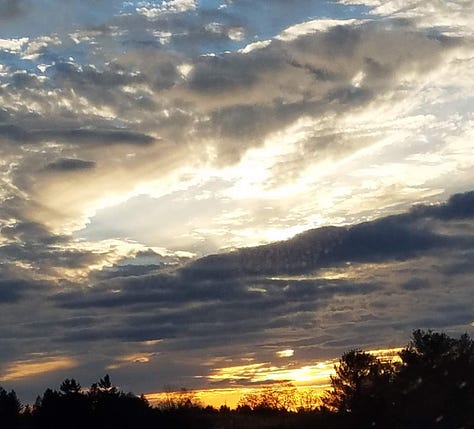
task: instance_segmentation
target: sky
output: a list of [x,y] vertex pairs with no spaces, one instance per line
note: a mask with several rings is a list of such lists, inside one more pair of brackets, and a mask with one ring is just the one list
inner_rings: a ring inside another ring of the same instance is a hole
[[142,1],[81,0],[0,0],[0,384],[28,401],[69,376],[87,387],[108,372],[118,387],[138,393],[158,392],[169,386],[197,389],[239,389],[287,379],[304,383],[350,348],[384,349],[405,346],[413,329],[436,329],[455,335],[474,331],[473,277],[474,229],[474,4],[469,0],[438,1],[398,0],[196,0]]

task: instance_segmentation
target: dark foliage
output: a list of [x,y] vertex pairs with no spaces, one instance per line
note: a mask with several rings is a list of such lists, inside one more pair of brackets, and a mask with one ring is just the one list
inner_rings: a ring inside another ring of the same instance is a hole
[[343,355],[336,369],[336,375],[331,379],[332,389],[322,401],[329,410],[335,412],[339,419],[346,422],[346,427],[376,427],[400,429],[421,428],[474,428],[474,343],[466,334],[457,339],[451,338],[445,334],[418,330],[413,333],[412,342],[401,351],[399,363],[383,363],[375,357],[359,350],[353,350]]
[[82,390],[80,384],[73,379],[66,379],[61,385],[59,391],[48,389],[44,392],[43,396],[38,398],[33,408],[32,417],[33,427],[53,429],[66,427],[71,428],[113,428],[122,429],[148,427],[147,422],[152,410],[145,398],[136,396],[131,393],[124,393],[113,386],[108,375],[106,375],[86,391]]
[[361,350],[351,350],[342,356],[335,368],[335,375],[331,377],[331,388],[320,401],[322,405],[315,407],[314,397],[302,401],[295,388],[287,384],[244,396],[235,411],[223,406],[218,410],[212,407],[203,407],[190,392],[183,389],[177,396],[163,402],[157,407],[151,407],[145,397],[123,392],[113,385],[108,375],[84,390],[75,379],[65,379],[58,390],[47,389],[36,401],[33,407],[23,407],[14,391],[8,392],[0,387],[0,427],[19,429],[95,428],[134,429],[162,428],[179,429],[191,428],[196,429],[295,429],[318,428],[324,429],[369,428],[404,429],[427,428],[452,429],[457,428],[474,429],[474,343],[467,334],[456,339],[441,333],[416,330],[408,346],[400,352],[398,362],[387,362]]
[[13,390],[9,392],[0,387],[0,426],[5,427],[14,428],[18,426],[19,422],[20,412],[22,408],[22,405],[16,394]]

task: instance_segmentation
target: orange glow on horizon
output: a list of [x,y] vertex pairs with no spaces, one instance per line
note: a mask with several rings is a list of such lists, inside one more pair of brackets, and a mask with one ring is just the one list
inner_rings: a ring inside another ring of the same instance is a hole
[[[209,405],[218,408],[223,404],[235,409],[239,401],[246,393],[257,393],[268,388],[278,389],[284,383],[291,383],[300,394],[310,390],[319,397],[330,387],[330,376],[334,374],[334,366],[338,364],[339,358],[317,362],[317,364],[298,366],[293,362],[282,366],[276,366],[269,362],[216,368],[206,379],[215,382],[228,382],[236,387],[212,389],[212,388],[190,391],[192,395],[204,405]],[[399,361],[398,354],[403,348],[390,348],[369,350],[366,352],[373,354],[383,361]],[[158,404],[174,392],[157,392],[144,395],[153,404]],[[235,384],[240,383],[252,383],[255,387],[249,387]]]
[[285,382],[290,382],[298,386],[302,386],[326,384],[329,379],[330,374],[332,374],[334,365],[338,360],[326,360],[313,365],[306,365],[298,367],[293,363],[283,366],[276,366],[269,363],[260,363],[227,367],[215,369],[213,373],[208,378],[213,381],[222,381],[243,380],[254,383]]
[[[211,406],[215,408],[219,408],[222,406],[226,406],[232,409],[236,408],[243,397],[248,394],[263,392],[266,388],[273,387],[278,389],[278,385],[263,385],[259,387],[222,388],[214,389],[207,389],[192,391],[188,392],[204,406]],[[153,393],[145,394],[146,399],[154,406],[159,405],[159,403],[166,400],[173,392],[159,392]],[[317,397],[320,397],[330,385],[326,384],[319,386],[313,386],[295,387],[296,391],[303,394],[309,390],[316,394]],[[181,392],[175,392],[178,396]]]

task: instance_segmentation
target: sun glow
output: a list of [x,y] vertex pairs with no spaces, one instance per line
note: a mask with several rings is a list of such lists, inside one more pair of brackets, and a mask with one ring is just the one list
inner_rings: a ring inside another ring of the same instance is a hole
[[[205,389],[194,392],[197,398],[202,400],[202,402],[209,405],[218,406],[225,404],[229,406],[235,406],[243,395],[260,391],[271,386],[278,388],[279,383],[290,383],[301,393],[309,389],[313,393],[319,397],[330,387],[330,376],[334,374],[334,369],[339,359],[327,359],[314,364],[299,366],[294,362],[279,366],[269,362],[263,362],[217,368],[206,378],[212,382],[228,383],[236,387],[223,389]],[[377,349],[366,351],[376,356],[382,361],[399,361],[398,354],[403,348],[388,348],[386,349]],[[295,352],[291,348],[277,352],[278,357],[292,357]],[[151,402],[158,402],[161,393],[146,395]],[[251,383],[252,387],[245,386]]]
[[259,363],[247,365],[234,366],[216,369],[208,378],[214,381],[218,381],[245,380],[252,383],[262,383],[278,381],[287,381],[302,386],[327,384],[329,377],[333,370],[336,360],[326,360],[313,365],[307,365],[299,367],[294,364],[290,364],[283,366],[277,366],[270,363]]

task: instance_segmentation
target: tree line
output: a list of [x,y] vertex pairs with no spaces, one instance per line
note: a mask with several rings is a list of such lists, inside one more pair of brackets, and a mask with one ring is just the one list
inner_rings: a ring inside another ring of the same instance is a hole
[[113,385],[108,374],[85,390],[74,378],[64,380],[57,390],[47,388],[32,406],[22,404],[14,391],[8,392],[0,387],[0,427],[15,429],[104,428],[124,429],[179,428],[208,429],[315,428],[328,429],[351,428],[415,429],[422,428],[452,429],[456,428],[474,429],[474,341],[466,334],[455,339],[443,333],[418,330],[413,332],[411,341],[399,354],[399,360],[386,361],[359,349],[350,350],[340,358],[331,377],[331,386],[321,398],[309,390],[302,396],[291,384],[287,383],[243,396],[236,410],[223,406],[219,409],[202,405],[191,392],[183,390],[176,395],[171,395],[152,407],[143,395],[123,392]]

